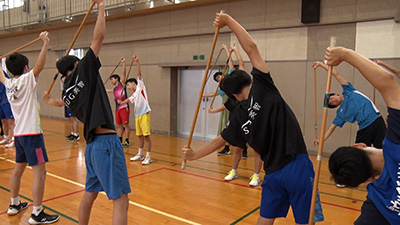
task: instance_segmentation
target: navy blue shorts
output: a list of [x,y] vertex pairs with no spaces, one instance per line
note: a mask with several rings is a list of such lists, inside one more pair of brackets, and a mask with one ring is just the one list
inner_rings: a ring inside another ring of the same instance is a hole
[[74,117],[76,116],[73,114],[73,113],[68,107],[64,106],[65,110],[65,118]]
[[[260,208],[260,216],[268,219],[272,219],[282,217],[286,217],[290,206],[292,206],[294,216],[296,224],[308,224],[312,196],[314,173],[312,162],[310,160],[308,154],[299,154],[289,163],[280,169],[270,174],[266,174],[262,186],[262,196]],[[317,203],[315,213],[314,221],[317,222],[323,221],[324,219],[318,194]]]
[[7,104],[1,105],[0,106],[0,119],[10,119],[14,118],[13,115],[10,104],[8,102]]
[[98,192],[105,191],[109,200],[112,200],[118,198],[124,194],[127,194],[131,192],[127,171],[125,156],[121,142],[116,134],[109,134],[105,135],[97,135],[92,142],[87,144],[85,154],[85,159],[87,171],[85,190],[88,192],[94,193]]
[[44,142],[43,136],[41,133],[40,135],[20,136],[15,136],[16,159],[17,164],[18,163],[28,163],[29,166],[33,166],[47,162],[48,162],[48,159],[46,150]]
[[372,200],[368,198],[368,195],[366,200],[363,204],[361,210],[361,214],[358,218],[354,223],[354,225],[373,225],[377,224],[382,225],[391,225],[377,208]]

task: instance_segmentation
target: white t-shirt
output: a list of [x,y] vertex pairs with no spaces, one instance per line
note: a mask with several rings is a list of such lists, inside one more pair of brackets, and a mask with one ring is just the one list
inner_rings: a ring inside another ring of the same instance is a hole
[[129,97],[130,102],[134,104],[135,117],[138,117],[151,111],[148,101],[148,98],[145,85],[144,84],[143,80],[139,79],[137,79],[138,82],[137,87],[135,91],[132,95],[133,96]]
[[30,72],[26,73],[15,79],[16,78],[7,79],[5,82],[7,97],[9,101],[14,115],[15,121],[14,136],[19,136],[38,135],[42,133],[40,121],[40,108],[38,98],[37,84],[38,78],[35,77],[32,69]]

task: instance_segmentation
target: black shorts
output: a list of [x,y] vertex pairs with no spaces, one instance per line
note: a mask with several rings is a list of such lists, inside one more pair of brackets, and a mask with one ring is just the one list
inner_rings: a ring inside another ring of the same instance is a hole
[[382,143],[385,137],[386,129],[386,125],[382,117],[383,116],[379,116],[373,123],[367,127],[358,131],[357,134],[355,143],[363,143],[367,145],[368,146],[372,146],[372,144],[375,148],[379,148],[382,149],[383,146]]
[[391,225],[379,211],[376,207],[372,200],[371,200],[367,197],[366,201],[363,204],[361,210],[361,214],[358,218],[354,223],[354,225]]

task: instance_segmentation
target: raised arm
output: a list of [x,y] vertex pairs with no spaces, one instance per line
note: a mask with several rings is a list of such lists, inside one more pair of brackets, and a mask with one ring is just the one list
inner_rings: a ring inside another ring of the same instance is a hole
[[133,54],[132,59],[136,62],[137,68],[137,75],[138,79],[142,80],[142,76],[140,66],[139,60],[138,56],[134,55]]
[[[348,85],[348,81],[343,78],[334,68],[332,71],[332,75],[333,75],[340,85]],[[315,70],[316,68],[320,67],[326,70],[327,72],[328,70],[328,66],[325,64],[321,62],[318,61],[314,62],[313,65],[312,65]]]
[[38,77],[40,73],[44,68],[46,62],[46,58],[48,49],[48,47],[50,40],[48,36],[49,33],[46,31],[42,32],[41,32],[39,37],[42,39],[43,43],[43,44],[42,48],[35,65],[33,69],[33,73],[35,77]]
[[[229,68],[231,71],[235,70],[234,63],[233,65],[232,57],[230,57],[228,63]],[[227,58],[229,57],[229,51],[226,45],[224,44],[222,44],[221,47],[222,50],[223,48],[226,54]]]
[[98,7],[98,15],[94,29],[92,42],[90,47],[93,51],[96,57],[98,57],[104,38],[105,34],[106,27],[105,18],[105,5],[104,0],[92,0],[97,3]]
[[375,60],[374,62],[386,68],[396,75],[396,76],[400,78],[400,70],[396,68],[395,67],[390,65],[383,61],[379,60]]
[[341,47],[337,47],[335,48],[328,48],[325,56],[328,65],[335,66],[339,65],[343,61],[345,61],[357,68],[364,77],[380,92],[386,103],[390,107],[396,109],[400,109],[400,86],[396,81],[394,76],[390,73],[378,65],[367,58],[352,50]]
[[123,71],[122,72],[121,83],[124,84],[126,80],[126,62],[124,57],[121,57],[122,67]]
[[203,97],[214,97],[215,93],[216,92],[212,92],[212,93],[203,94]]
[[240,70],[244,70],[245,68],[243,59],[240,54],[236,46],[237,45],[233,45],[231,48],[235,54],[238,61],[239,69]]
[[4,84],[5,84],[5,83],[7,79],[7,77],[6,77],[2,68],[0,68],[0,82]]
[[216,18],[214,22],[214,26],[221,28],[227,26],[231,29],[238,39],[241,46],[249,57],[251,62],[253,66],[262,72],[266,73],[269,72],[267,65],[259,52],[257,45],[255,43],[247,31],[236,21],[230,16],[224,13],[217,13]]

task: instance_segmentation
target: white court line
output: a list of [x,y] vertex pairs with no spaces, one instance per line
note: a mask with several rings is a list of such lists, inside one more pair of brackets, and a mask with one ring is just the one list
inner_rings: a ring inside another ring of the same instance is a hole
[[[202,225],[200,224],[183,218],[164,212],[147,206],[131,201],[129,201],[130,204],[141,208],[147,210],[151,211],[158,214],[183,222],[194,225]],[[51,176],[58,179],[62,180],[71,184],[85,188],[85,185],[59,176],[51,173],[47,172],[47,175]],[[2,157],[0,157],[1,161],[2,160],[16,164],[15,161],[10,160]],[[100,194],[107,195],[103,192],[100,192]],[[31,169],[33,169],[29,166],[26,167]]]

